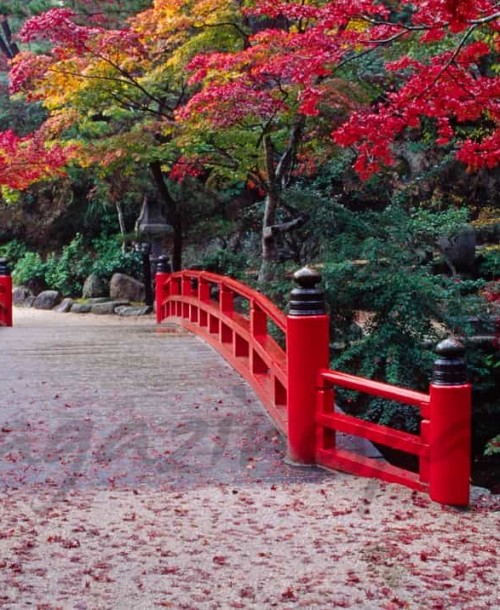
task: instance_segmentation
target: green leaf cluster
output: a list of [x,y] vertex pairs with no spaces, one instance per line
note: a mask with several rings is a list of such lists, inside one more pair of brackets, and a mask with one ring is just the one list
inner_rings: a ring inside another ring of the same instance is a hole
[[17,259],[12,255],[12,260],[16,261],[12,273],[14,282],[18,285],[27,284],[34,280],[42,282],[47,288],[57,290],[65,296],[77,296],[81,294],[84,281],[92,272],[105,280],[109,280],[114,273],[121,272],[137,277],[141,277],[142,271],[142,262],[140,254],[136,252],[125,252],[121,251],[120,236],[104,236],[94,239],[90,243],[84,239],[82,235],[78,235],[58,253],[51,253],[44,260],[39,253],[30,251],[22,253],[22,247],[15,242],[5,249],[6,253],[14,254],[18,253]]

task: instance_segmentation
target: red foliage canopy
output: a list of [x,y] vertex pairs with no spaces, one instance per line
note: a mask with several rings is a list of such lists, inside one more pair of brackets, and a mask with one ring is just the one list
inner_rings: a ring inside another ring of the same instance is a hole
[[62,167],[66,164],[72,149],[59,146],[46,147],[44,134],[40,131],[36,132],[28,137],[20,138],[11,131],[0,132],[0,186],[6,186],[10,188],[20,190],[39,180],[62,174]]
[[384,166],[394,164],[393,143],[410,130],[416,138],[425,118],[427,132],[435,131],[435,141],[438,146],[453,144],[457,157],[471,169],[496,166],[500,161],[500,79],[490,67],[497,60],[499,48],[499,13],[497,5],[489,0],[423,0],[419,2],[377,3],[372,0],[338,0],[334,2],[309,2],[257,0],[247,12],[254,17],[265,17],[281,25],[250,36],[248,48],[238,52],[200,55],[191,63],[193,83],[204,82],[203,88],[186,106],[183,115],[202,114],[217,128],[237,124],[244,117],[270,117],[279,111],[290,112],[290,87],[298,88],[299,114],[319,115],[321,105],[332,108],[338,103],[327,84],[345,66],[366,55],[376,53],[385,64],[386,73],[381,100],[362,109],[344,106],[350,115],[345,124],[333,126],[332,136],[337,144],[354,148],[357,152],[356,169],[363,178],[367,178]]

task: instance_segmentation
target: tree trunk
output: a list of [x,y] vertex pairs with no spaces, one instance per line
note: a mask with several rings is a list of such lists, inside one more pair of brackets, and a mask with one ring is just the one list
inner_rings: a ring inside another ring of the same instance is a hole
[[264,136],[263,141],[268,187],[265,203],[265,207],[262,228],[262,258],[258,278],[260,284],[273,280],[273,268],[276,261],[276,237],[278,233],[292,230],[299,224],[294,222],[276,225],[276,217],[281,195],[289,181],[298,146],[304,130],[305,118],[301,116],[295,125],[291,127],[287,148],[281,156],[279,162],[275,165],[275,153],[269,133]]
[[183,244],[182,233],[182,225],[177,203],[172,197],[170,193],[159,161],[150,162],[150,169],[152,173],[153,179],[165,208],[165,216],[168,223],[172,226],[173,232],[171,259],[172,270],[177,271],[181,269],[182,261],[182,248]]
[[260,284],[269,282],[272,278],[272,268],[276,258],[276,245],[272,227],[275,223],[277,210],[279,203],[279,186],[277,180],[274,162],[274,150],[270,136],[266,135],[263,141],[265,156],[265,160],[268,183],[268,192],[265,199],[265,206],[262,227],[261,241],[262,253],[261,267],[259,271],[258,280]]
[[258,283],[262,284],[271,281],[273,277],[273,266],[276,261],[276,237],[272,228],[275,223],[276,215],[279,199],[277,195],[271,192],[266,196],[261,239],[262,255],[261,265],[258,277]]
[[120,231],[122,238],[122,251],[125,252],[127,247],[126,238],[126,234],[127,234],[125,222],[121,201],[118,197],[115,201],[115,206],[117,213]]
[[7,17],[0,15],[0,52],[8,59],[13,59],[19,52],[19,48],[16,43],[12,39],[12,34]]

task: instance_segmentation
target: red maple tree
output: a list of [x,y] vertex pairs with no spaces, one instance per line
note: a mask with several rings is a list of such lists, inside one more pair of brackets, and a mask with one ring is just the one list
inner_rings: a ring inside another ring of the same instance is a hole
[[357,62],[370,56],[383,64],[383,76],[365,82],[378,96],[363,108],[350,108],[344,101],[342,110],[350,112],[348,120],[343,125],[333,124],[332,136],[338,145],[352,147],[357,153],[355,167],[363,178],[369,177],[383,166],[394,164],[393,143],[410,132],[414,138],[424,128],[433,135],[438,146],[453,144],[458,158],[471,169],[496,166],[500,161],[500,81],[494,68],[499,50],[499,5],[489,0],[429,0],[418,2],[375,2],[368,0],[325,2],[268,1],[259,0],[247,12],[251,18],[265,19],[266,28],[250,37],[248,46],[242,51],[201,55],[192,64],[194,82],[204,82],[203,90],[189,102],[186,112],[201,112],[218,128],[236,124],[245,116],[273,117],[279,112],[290,112],[293,86],[299,103],[298,112],[307,116],[318,116],[322,107],[330,111],[342,104],[335,75],[346,77],[346,67],[355,71]]

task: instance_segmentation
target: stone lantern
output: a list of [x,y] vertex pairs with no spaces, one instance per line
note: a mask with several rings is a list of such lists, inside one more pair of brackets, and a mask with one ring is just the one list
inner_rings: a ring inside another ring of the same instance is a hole
[[140,214],[136,222],[135,228],[137,236],[136,248],[142,255],[144,276],[145,292],[145,298],[146,304],[151,306],[153,303],[152,277],[156,271],[156,267],[159,257],[164,254],[163,246],[165,237],[173,232],[173,228],[166,220],[163,214],[161,205],[157,200],[152,200],[145,196]]

